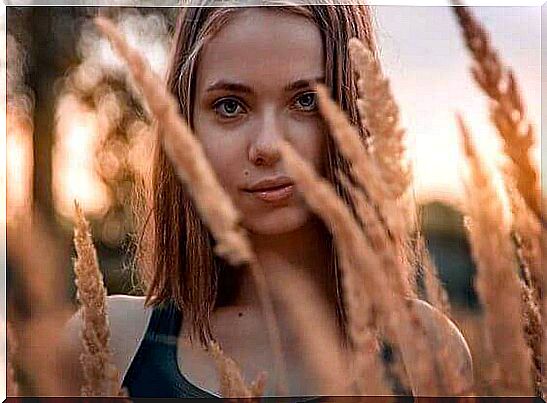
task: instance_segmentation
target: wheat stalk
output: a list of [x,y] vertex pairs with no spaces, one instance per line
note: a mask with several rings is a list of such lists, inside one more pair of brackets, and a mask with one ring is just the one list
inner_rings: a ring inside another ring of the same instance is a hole
[[406,148],[403,143],[405,132],[400,126],[398,106],[391,92],[389,80],[384,77],[379,62],[362,42],[356,38],[350,38],[348,45],[354,68],[359,77],[357,84],[359,93],[357,103],[363,126],[370,132],[370,151],[377,162],[383,180],[386,184],[386,194],[395,200],[401,197],[409,187],[412,175],[410,167],[405,157]]
[[489,174],[471,142],[470,133],[459,114],[457,118],[461,134],[463,150],[470,168],[470,177],[466,188],[468,196],[467,210],[469,219],[468,232],[473,255],[478,267],[478,271],[475,285],[485,310],[485,320],[489,337],[492,341],[492,347],[501,372],[498,382],[504,393],[527,393],[531,390],[530,377],[530,355],[524,339],[520,310],[520,289],[517,275],[515,271],[516,264],[512,251],[509,227],[503,220],[503,206]]
[[[396,267],[400,261],[397,257],[377,253],[368,243],[345,203],[337,197],[332,185],[324,179],[320,178],[306,162],[299,157],[289,144],[284,142],[280,146],[286,168],[303,194],[310,208],[323,219],[333,234],[336,246],[342,263],[345,292],[348,296],[350,330],[352,325],[351,307],[352,299],[370,299],[366,306],[373,306],[381,329],[402,351],[414,391],[422,394],[426,393],[435,394],[440,392],[440,380],[431,375],[437,374],[435,361],[427,342],[421,321],[414,310],[411,301],[406,299],[401,286],[405,282],[396,278],[401,269]],[[376,374],[374,388],[382,388],[386,382]],[[359,341],[360,328],[354,338]],[[367,372],[366,376],[371,377],[373,372]]]
[[[412,205],[405,197],[412,180],[412,170],[405,154],[406,148],[404,144],[405,130],[401,128],[399,108],[390,88],[390,82],[384,75],[378,59],[372,53],[358,38],[351,38],[348,45],[355,72],[359,75],[358,84],[359,97],[357,103],[362,125],[367,128],[370,134],[368,145],[368,150],[375,161],[378,170],[385,185],[382,197],[384,206],[390,200],[398,203],[397,210],[403,212],[402,223],[406,217],[412,217],[411,211]],[[444,311],[449,312],[448,300],[436,274],[437,270],[429,256],[419,233],[415,251],[405,245],[409,245],[408,234],[408,228],[403,228],[399,240],[403,256],[409,260],[409,264],[422,265],[426,278],[426,288],[433,304]],[[356,176],[361,171],[356,168]],[[366,176],[360,182],[368,180]]]
[[[308,204],[325,222],[333,234],[340,257],[343,274],[342,278],[348,313],[349,333],[358,351],[369,347],[369,325],[372,321],[370,314],[374,293],[373,284],[377,287],[385,284],[380,271],[369,268],[375,264],[367,261],[368,255],[372,255],[372,261],[380,265],[377,258],[372,252],[358,226],[348,209],[338,197],[330,184],[325,180],[319,178],[288,144],[281,144],[280,148],[286,169],[304,195]],[[366,363],[372,370],[367,372],[368,380],[367,390],[357,390],[362,394],[388,394],[389,388],[383,376],[384,371],[381,364],[374,356],[361,351],[364,357],[371,356],[370,361]],[[368,274],[368,282],[363,279],[365,270]],[[389,299],[390,295],[386,293],[379,297]],[[389,301],[385,301],[382,305],[388,305]],[[364,382],[364,378],[357,381]],[[367,307],[361,311],[362,306]],[[358,376],[363,377],[360,372]]]
[[[405,147],[404,142],[405,130],[400,127],[399,109],[390,88],[389,80],[384,76],[379,62],[368,48],[358,38],[351,38],[348,45],[355,72],[359,75],[358,83],[359,97],[357,102],[362,124],[371,134],[367,149],[375,163],[377,171],[384,185],[380,193],[373,192],[370,199],[384,210],[382,219],[387,222],[394,214],[400,218],[392,220],[398,223],[394,228],[388,225],[387,229],[392,231],[402,258],[408,259],[408,265],[422,265],[426,275],[426,286],[433,304],[448,313],[448,301],[436,274],[436,269],[425,248],[417,242],[415,252],[409,245],[407,219],[413,215],[410,213],[412,204],[404,198],[412,179],[411,168],[405,156]],[[361,184],[369,182],[369,176],[365,176],[368,171],[359,168],[366,163],[359,164],[353,159],[355,179]],[[343,137],[354,136],[352,147],[357,147],[355,153],[359,159],[365,151],[365,147],[359,144],[354,134],[348,131],[348,135]],[[409,284],[416,283],[409,270],[406,274]],[[373,237],[366,224],[368,238]]]
[[[334,138],[340,151],[349,162],[352,175],[361,189],[366,190],[367,204],[373,206],[376,212],[368,214],[367,221],[376,222],[384,229],[374,228],[378,231],[385,231],[387,236],[395,240],[394,248],[401,248],[395,252],[398,257],[402,255],[402,243],[406,236],[406,225],[403,215],[395,202],[390,198],[387,185],[383,180],[382,175],[377,163],[367,151],[356,128],[349,123],[345,115],[334,101],[330,98],[328,90],[324,85],[317,84],[316,90],[318,94],[319,108],[330,128],[329,134]],[[405,295],[410,295],[408,272],[403,270],[397,274],[397,278],[403,278],[405,283],[399,283],[400,291]],[[401,268],[401,264],[390,269]],[[373,218],[374,213],[378,218]],[[369,238],[373,238],[372,234]]]
[[217,342],[209,342],[209,351],[215,361],[220,377],[220,381],[221,395],[225,398],[250,398],[263,396],[266,376],[265,372],[261,372],[255,380],[249,386],[245,381],[241,373],[241,370],[234,360],[227,356],[223,351]]
[[504,65],[500,59],[497,52],[492,46],[487,32],[473,16],[467,7],[452,7],[456,15],[468,48],[475,62],[471,69],[474,79],[491,101],[490,110],[490,117],[504,143],[504,150],[511,160],[513,165],[517,188],[524,198],[528,206],[545,225],[545,219],[541,210],[541,195],[537,172],[531,160],[530,151],[535,141],[535,130],[532,124],[527,119],[523,101],[512,69]]
[[515,181],[510,170],[504,169],[503,172],[504,181],[511,205],[513,221],[513,231],[517,245],[517,250],[522,269],[521,272],[525,282],[528,287],[532,288],[533,297],[537,304],[541,305],[541,300],[544,299],[544,290],[543,286],[545,275],[542,263],[542,243],[547,235],[547,228],[541,224],[537,217],[530,209],[516,188]]
[[85,381],[82,390],[82,396],[119,396],[119,373],[112,361],[112,355],[109,346],[110,331],[106,311],[106,297],[107,293],[99,266],[97,255],[92,239],[89,225],[80,206],[75,202],[76,219],[74,233],[74,241],[77,257],[74,262],[75,282],[77,289],[77,298],[81,305],[83,324],[81,335],[84,352],[80,355]]
[[[529,262],[541,262],[540,248],[542,227],[537,218],[529,209],[516,187],[510,173],[506,171],[504,177],[504,182],[510,202],[513,215],[513,225],[512,238],[515,249],[515,253],[521,274],[520,284],[524,322],[524,333],[526,341],[532,352],[532,361],[534,365],[534,385],[537,396],[542,396],[541,386],[545,381],[545,374],[542,369],[543,360],[542,353],[542,342],[544,335],[543,319],[540,310],[539,301],[530,271]],[[521,231],[527,235],[526,239],[533,242],[524,245]]]
[[276,362],[277,386],[281,394],[287,393],[285,375],[279,331],[264,273],[255,256],[245,231],[239,224],[240,216],[228,195],[224,191],[212,167],[208,161],[201,145],[185,121],[180,115],[178,103],[173,95],[169,93],[161,79],[152,71],[142,56],[135,50],[131,48],[113,24],[105,18],[95,18],[95,23],[108,38],[119,54],[125,61],[135,82],[140,88],[144,98],[158,125],[164,150],[170,159],[181,181],[186,184],[190,194],[201,217],[210,230],[216,241],[215,252],[233,265],[248,264],[257,287],[262,309],[267,322],[267,329]]
[[239,214],[220,184],[211,166],[207,161],[203,148],[186,123],[180,116],[178,103],[165,87],[161,80],[150,68],[142,56],[134,49],[130,47],[114,25],[104,18],[98,17],[94,22],[108,38],[129,67],[132,76],[142,91],[143,96],[158,124],[161,132],[164,149],[171,161],[176,162],[174,166],[179,177],[188,187],[189,191],[202,218],[214,236],[217,242],[215,249],[216,253],[225,258],[233,265],[238,265],[249,262],[254,258],[250,245],[238,223],[240,219]]
[[[519,231],[522,237],[523,245],[523,255],[527,262],[532,274],[532,285],[536,290],[536,297],[544,298],[542,287],[544,274],[539,251],[537,232],[546,232],[547,221],[541,208],[541,191],[539,183],[539,172],[532,162],[530,152],[536,140],[535,129],[526,116],[523,100],[512,69],[504,65],[490,42],[487,32],[466,7],[453,7],[462,30],[467,46],[470,51],[475,62],[472,71],[474,79],[490,99],[490,116],[503,142],[504,152],[509,158],[509,162],[505,168],[506,174],[504,179],[514,178],[517,191],[521,194],[528,209],[536,216],[541,228],[537,231],[535,225],[529,229],[521,225]],[[516,216],[518,225],[528,214],[520,214],[520,218]],[[531,220],[527,218],[529,225]]]
[[6,378],[7,396],[14,397],[19,395],[19,386],[17,381],[13,364],[15,362],[15,358],[17,354],[17,345],[16,335],[9,321],[6,324],[7,353],[6,368]]
[[[383,180],[382,171],[376,159],[370,154],[361,140],[357,131],[349,122],[346,116],[329,96],[326,87],[319,84],[317,88],[320,110],[330,128],[329,133],[335,140],[341,153],[350,163],[350,171],[359,187],[350,185],[350,181],[338,172],[340,179],[353,199],[357,214],[364,224],[366,235],[371,247],[370,251],[379,262],[379,270],[387,275],[386,280],[390,290],[400,297],[411,295],[408,278],[408,263],[403,256],[403,246],[407,240],[407,229],[402,210],[390,196],[388,189],[390,185]],[[423,337],[423,327],[411,303],[401,303],[403,336],[398,341],[413,340],[417,343],[412,346],[406,345],[407,362],[417,363],[413,370],[415,379],[420,380],[427,378],[430,382],[416,388],[442,388],[440,379],[434,380],[427,372],[432,371],[437,374],[439,363],[422,359],[431,351]],[[456,368],[446,364],[444,370],[447,381],[444,386],[451,391],[461,391],[462,379]],[[350,244],[343,246],[348,242],[344,241],[337,244],[340,251],[345,247],[351,248],[356,246]],[[333,218],[326,218],[330,213],[326,211],[320,216],[330,223]],[[415,359],[409,357],[419,352]],[[369,256],[366,264],[370,264],[371,257]],[[339,217],[338,222],[344,222]]]
[[[296,342],[301,350],[303,359],[314,375],[314,386],[320,387],[318,393],[324,395],[346,395],[352,392],[347,376],[348,370],[347,359],[344,355],[339,335],[333,325],[334,319],[328,315],[331,311],[327,305],[320,297],[319,291],[310,276],[294,267],[284,259],[278,256],[279,265],[287,269],[272,276],[272,289],[274,297],[282,303],[289,323],[298,335]],[[367,355],[374,354],[373,349]]]

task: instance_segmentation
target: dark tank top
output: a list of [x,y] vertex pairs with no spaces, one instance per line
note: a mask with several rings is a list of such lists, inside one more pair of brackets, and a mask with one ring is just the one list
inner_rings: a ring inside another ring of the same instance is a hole
[[[177,340],[182,324],[182,314],[174,302],[170,301],[154,306],[145,334],[121,385],[127,388],[130,397],[143,398],[153,397],[158,398],[208,398],[215,399],[219,397],[190,382],[180,371],[177,361]],[[382,357],[387,365],[392,358],[392,351],[385,342],[382,346]],[[405,395],[409,394],[396,381],[392,380],[394,392],[399,395]],[[319,402],[322,398],[308,398],[302,397],[289,400],[281,399],[288,402],[307,401]]]

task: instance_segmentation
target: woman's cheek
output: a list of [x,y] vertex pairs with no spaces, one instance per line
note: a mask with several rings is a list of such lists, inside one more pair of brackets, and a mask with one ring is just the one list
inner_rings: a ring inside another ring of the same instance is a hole
[[205,136],[202,141],[205,153],[212,167],[225,190],[229,192],[235,192],[242,184],[238,173],[245,171],[243,166],[246,160],[244,154],[245,146],[240,139],[234,138],[230,138],[227,136],[219,135],[217,136]]
[[318,171],[322,171],[323,167],[324,156],[326,152],[326,140],[327,132],[325,126],[320,122],[319,118],[315,119],[311,119],[307,124],[303,125],[291,132],[295,134],[291,137],[290,141],[302,157]]

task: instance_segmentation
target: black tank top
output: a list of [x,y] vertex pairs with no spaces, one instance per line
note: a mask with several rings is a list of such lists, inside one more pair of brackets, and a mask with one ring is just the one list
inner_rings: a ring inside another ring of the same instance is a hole
[[[219,397],[191,383],[180,371],[177,361],[177,340],[182,324],[182,314],[173,301],[169,301],[158,305],[154,307],[145,334],[121,385],[127,388],[130,397],[143,398],[153,397],[158,398],[217,398]],[[385,342],[382,346],[382,356],[387,365],[391,359],[391,349]],[[395,393],[401,395],[409,394],[397,383],[392,380]],[[320,402],[321,398],[307,398],[301,397],[294,401]]]

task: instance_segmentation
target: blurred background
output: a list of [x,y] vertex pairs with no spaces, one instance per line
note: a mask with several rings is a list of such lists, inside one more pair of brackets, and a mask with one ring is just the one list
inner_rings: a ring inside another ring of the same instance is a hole
[[[7,184],[6,217],[8,227],[29,214],[32,205],[41,212],[58,250],[59,282],[66,284],[66,301],[74,301],[72,262],[73,200],[78,199],[92,225],[93,234],[108,293],[138,293],[131,268],[135,236],[133,206],[139,202],[136,192],[138,180],[147,180],[151,141],[150,123],[121,65],[105,42],[91,26],[89,17],[100,13],[116,18],[132,44],[141,50],[158,73],[164,72],[177,9],[172,8],[62,7],[33,7],[11,6],[7,8],[7,102],[6,175],[3,179]],[[462,327],[476,319],[477,303],[472,287],[474,269],[464,231],[460,206],[463,195],[461,176],[462,161],[454,112],[460,111],[471,126],[476,142],[492,165],[500,162],[498,137],[489,123],[487,100],[474,83],[469,72],[471,60],[465,49],[456,21],[449,7],[429,7],[375,6],[377,33],[383,65],[401,109],[409,150],[415,173],[415,195],[422,209],[422,226],[429,248],[454,307],[454,315]],[[474,7],[472,11],[486,27],[503,60],[515,69],[529,116],[540,134],[541,9],[537,7]],[[7,255],[8,301],[20,301],[21,297],[9,249]],[[464,331],[470,340],[475,329],[470,325]],[[540,149],[533,155],[539,165]]]

